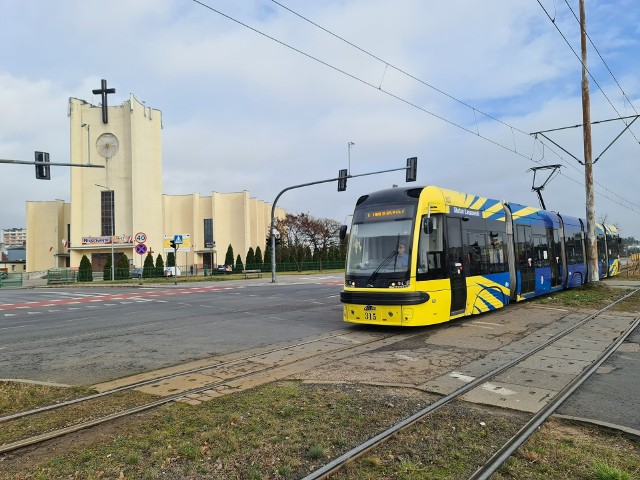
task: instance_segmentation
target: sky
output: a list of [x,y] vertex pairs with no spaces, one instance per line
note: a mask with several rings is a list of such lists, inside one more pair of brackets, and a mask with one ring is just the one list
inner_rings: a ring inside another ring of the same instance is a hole
[[[542,191],[547,209],[585,218],[585,184],[582,128],[564,129],[536,137],[530,133],[582,124],[580,37],[578,0],[451,0],[325,0],[321,2],[294,0],[109,0],[0,0],[0,159],[33,161],[35,150],[50,152],[51,162],[70,162],[68,100],[71,96],[99,106],[101,96],[92,94],[104,78],[117,92],[108,98],[109,106],[120,105],[131,95],[162,112],[163,190],[167,194],[247,192],[269,204],[287,187],[336,178],[340,169],[350,170],[346,192],[337,192],[337,181],[288,190],[277,203],[288,211],[348,223],[356,201],[363,194],[392,186],[434,185],[478,195],[539,207],[529,168],[560,163],[561,169]],[[586,0],[590,96],[593,145],[596,219],[619,225],[622,236],[640,237],[640,119],[607,148],[632,119],[601,122],[640,113],[640,0]],[[26,202],[70,198],[69,168],[51,167],[51,181],[35,180],[34,166],[0,163],[0,229],[26,227]],[[372,174],[405,167],[408,157],[418,157],[417,182],[406,184],[404,170]]]

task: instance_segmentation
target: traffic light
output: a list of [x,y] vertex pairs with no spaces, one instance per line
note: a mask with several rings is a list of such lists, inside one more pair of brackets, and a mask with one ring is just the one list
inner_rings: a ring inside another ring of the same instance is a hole
[[338,187],[338,191],[344,191],[346,190],[347,182],[347,169],[340,169],[339,172]]
[[36,163],[35,167],[36,179],[41,179],[50,180],[50,166],[46,164],[50,162],[49,157],[49,153],[45,152],[41,152],[35,151],[35,161]]
[[417,177],[417,157],[412,157],[407,159],[406,180],[406,182],[411,182],[416,181]]
[[170,247],[175,250],[176,248],[176,244],[174,240],[172,240],[174,239],[170,240]]

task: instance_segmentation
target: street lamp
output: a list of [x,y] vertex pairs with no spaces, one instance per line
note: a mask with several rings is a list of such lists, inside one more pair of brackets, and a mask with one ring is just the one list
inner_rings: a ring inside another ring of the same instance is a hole
[[87,127],[87,146],[88,158],[88,162],[89,166],[91,164],[90,155],[90,125],[86,123],[81,124],[81,128]]
[[111,281],[115,280],[114,271],[115,271],[114,258],[114,245],[113,238],[115,234],[115,222],[114,199],[114,191],[107,187],[97,184],[93,184],[96,186],[104,189],[110,192],[111,202],[111,233],[110,237],[111,249]]
[[351,147],[356,143],[349,141],[348,144],[348,173],[350,176],[350,157]]

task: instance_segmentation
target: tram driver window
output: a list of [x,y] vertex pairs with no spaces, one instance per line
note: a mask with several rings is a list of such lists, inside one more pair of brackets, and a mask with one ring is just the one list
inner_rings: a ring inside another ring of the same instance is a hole
[[445,278],[445,273],[443,267],[444,240],[443,225],[443,217],[439,215],[434,215],[430,217],[423,216],[421,220],[421,225],[418,249],[418,261],[417,272],[419,280],[423,280],[441,278]]

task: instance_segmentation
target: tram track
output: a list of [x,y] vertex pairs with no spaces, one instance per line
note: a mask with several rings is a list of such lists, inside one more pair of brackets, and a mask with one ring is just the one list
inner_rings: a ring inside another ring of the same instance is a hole
[[[403,340],[423,334],[419,333],[408,334],[404,332],[378,335],[374,338],[362,341],[356,338],[358,333],[340,331],[310,340],[267,350],[221,362],[213,363],[171,374],[156,376],[152,378],[109,389],[101,392],[0,417],[0,424],[18,421],[33,415],[46,414],[86,402],[106,398],[125,391],[137,389],[167,381],[172,381],[195,374],[237,367],[241,371],[247,363],[273,355],[280,356],[273,364],[247,372],[228,376],[222,380],[183,390],[178,393],[165,396],[159,399],[72,425],[8,442],[0,445],[0,454],[8,453],[70,434],[77,431],[101,425],[173,402],[219,388],[225,388],[239,381],[260,377],[266,377],[293,364],[303,361],[330,362],[338,355],[347,356],[387,345],[399,338]],[[302,361],[300,356],[293,354],[289,360],[282,360],[286,354],[300,349],[320,345],[315,353],[307,353]],[[336,348],[321,346],[331,341],[335,342]],[[346,340],[346,344],[337,342]]]
[[[512,368],[598,317],[615,305],[638,293],[640,289],[635,289],[613,302],[554,335],[546,341],[513,359],[474,379],[433,403],[348,451],[306,476],[302,480],[315,480],[326,479],[340,471],[343,467],[379,446],[394,436],[409,428],[443,407],[456,400],[460,400],[464,395],[480,387],[490,380]],[[637,317],[614,342],[587,367],[559,392],[523,426],[519,431],[500,447],[496,451],[490,458],[473,473],[469,480],[487,480],[519,446],[523,444],[584,381],[613,353],[640,323],[640,317]]]

